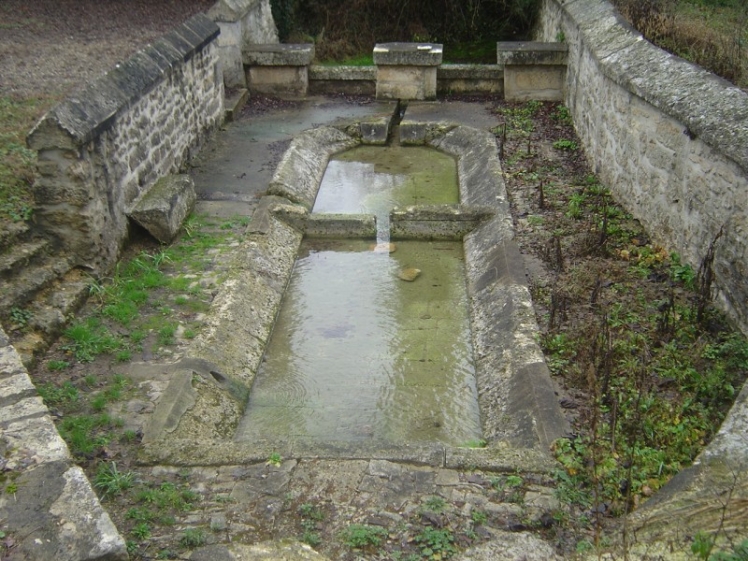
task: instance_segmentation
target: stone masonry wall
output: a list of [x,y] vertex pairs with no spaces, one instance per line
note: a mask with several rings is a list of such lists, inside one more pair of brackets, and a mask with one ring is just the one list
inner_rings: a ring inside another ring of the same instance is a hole
[[606,0],[544,0],[536,40],[556,41],[562,36],[569,47],[565,99],[592,166],[620,202],[646,226],[654,240],[678,253],[696,269],[721,230],[714,265],[718,302],[743,330],[748,334],[748,94],[700,68],[655,47],[624,22]]
[[106,272],[113,266],[128,232],[127,210],[161,177],[178,171],[210,132],[221,123],[223,115],[223,88],[215,40],[219,32],[219,27],[204,15],[199,14],[148,46],[80,92],[64,101],[44,116],[28,137],[28,145],[38,153],[39,178],[34,187],[37,209],[35,215],[41,228],[61,241],[76,263],[98,273]]

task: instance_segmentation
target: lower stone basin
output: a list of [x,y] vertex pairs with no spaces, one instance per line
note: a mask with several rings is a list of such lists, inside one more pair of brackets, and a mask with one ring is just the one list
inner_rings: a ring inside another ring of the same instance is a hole
[[[261,432],[244,441],[236,432],[260,366],[305,234],[316,230],[321,218],[311,212],[330,156],[365,143],[362,123],[312,129],[295,138],[279,165],[267,194],[260,202],[247,232],[245,244],[231,264],[232,273],[216,298],[209,325],[182,362],[184,373],[170,384],[145,431],[143,461],[177,465],[210,465],[262,461],[274,452],[286,457],[379,458],[450,467],[474,466],[489,469],[523,469],[527,471],[547,471],[553,468],[548,452],[550,442],[566,433],[566,425],[558,406],[540,348],[535,343],[537,328],[520,254],[513,240],[513,229],[494,136],[470,127],[401,122],[400,142],[427,145],[456,158],[460,203],[400,209],[392,212],[401,238],[461,239],[464,253],[468,310],[474,358],[474,378],[480,412],[480,436],[484,448],[463,442],[467,433],[439,442],[430,439],[361,440],[351,439],[317,441]],[[371,223],[366,216],[335,215],[340,224],[362,229],[371,235]],[[343,326],[330,326],[329,338],[348,333]]]

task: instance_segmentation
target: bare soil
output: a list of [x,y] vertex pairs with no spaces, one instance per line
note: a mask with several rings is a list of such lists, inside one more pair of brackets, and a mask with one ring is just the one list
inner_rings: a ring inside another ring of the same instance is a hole
[[209,8],[215,0],[33,0],[4,0],[0,5],[0,95],[13,95],[27,97],[62,97],[80,88],[135,52],[190,17]]

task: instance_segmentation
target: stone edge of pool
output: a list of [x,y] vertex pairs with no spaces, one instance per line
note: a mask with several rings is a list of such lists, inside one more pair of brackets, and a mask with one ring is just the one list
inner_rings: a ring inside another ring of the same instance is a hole
[[[384,459],[455,468],[474,467],[485,469],[548,472],[554,468],[549,451],[551,443],[568,432],[537,338],[538,329],[519,248],[514,241],[514,231],[495,138],[491,133],[470,127],[403,120],[399,128],[401,143],[431,146],[457,158],[461,204],[397,209],[392,214],[402,227],[399,236],[414,238],[433,232],[435,237],[463,236],[472,333],[484,448],[458,448],[438,444],[415,446],[363,443],[279,441],[246,443],[233,441],[234,432],[262,358],[304,234],[323,235],[326,219],[348,235],[369,235],[373,218],[361,215],[345,217],[309,217],[330,156],[358,145],[372,143],[367,122],[313,128],[298,135],[287,150],[253,216],[240,247],[227,257],[229,274],[213,302],[205,328],[179,362],[165,366],[173,375],[145,429],[140,461],[145,464],[212,465],[264,461],[274,452],[288,458]],[[452,229],[450,221],[464,223]]]

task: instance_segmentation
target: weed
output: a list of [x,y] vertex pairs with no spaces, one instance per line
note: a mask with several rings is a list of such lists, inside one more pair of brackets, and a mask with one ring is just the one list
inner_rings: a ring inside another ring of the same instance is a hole
[[92,456],[96,450],[104,446],[109,442],[112,429],[121,427],[122,421],[113,418],[104,412],[98,415],[65,416],[58,426],[59,432],[68,444],[74,456]]
[[47,362],[47,366],[48,370],[53,371],[61,371],[66,369],[70,367],[70,363],[68,361],[60,360],[51,360]]
[[108,464],[101,464],[94,478],[94,487],[100,491],[103,498],[119,495],[124,491],[132,487],[134,478],[134,474],[131,472],[122,473],[118,471],[115,461]]
[[446,506],[446,501],[441,497],[435,496],[431,496],[424,502],[424,506],[425,510],[435,513],[439,513],[443,512]]
[[276,467],[280,467],[283,461],[282,457],[279,453],[275,452],[273,454],[272,452],[266,461],[266,464],[269,465]]
[[370,547],[377,547],[381,545],[383,540],[387,535],[387,531],[384,528],[375,526],[358,524],[351,524],[341,532],[341,538],[344,544],[354,549],[360,549]]
[[16,482],[11,482],[5,487],[5,491],[7,494],[14,495],[18,490],[18,486]]
[[444,529],[439,529],[427,527],[422,530],[415,538],[416,544],[418,542],[422,556],[432,559],[446,559],[458,552],[454,544],[454,537],[451,531]]
[[130,530],[130,534],[134,537],[141,541],[145,540],[150,537],[151,533],[151,529],[149,524],[145,522],[141,522],[136,525]]
[[15,324],[16,328],[22,328],[26,326],[31,319],[32,315],[31,311],[21,308],[16,307],[12,307],[10,311],[10,317],[11,321]]
[[552,144],[555,149],[567,151],[575,151],[579,149],[578,142],[567,139],[559,139]]
[[180,539],[180,544],[184,547],[188,549],[199,547],[204,545],[206,539],[205,534],[201,529],[198,528],[194,529],[188,529],[184,531]]
[[472,521],[477,524],[481,525],[485,524],[488,520],[488,515],[483,511],[477,509],[472,511],[471,516]]
[[139,492],[136,496],[136,501],[142,503],[151,504],[160,510],[164,510],[169,509],[179,511],[188,511],[192,509],[192,505],[199,497],[196,493],[187,487],[178,487],[171,483],[164,483],[156,488],[146,489]]
[[175,341],[175,336],[177,328],[177,325],[173,323],[169,323],[161,328],[158,332],[157,340],[159,345],[166,346],[174,345]]
[[469,448],[485,448],[488,444],[488,442],[484,439],[478,439],[476,440],[470,440],[464,443],[464,447]]
[[321,537],[319,533],[314,531],[308,530],[304,530],[301,537],[301,541],[313,547],[317,546],[322,542]]
[[125,517],[126,519],[133,520],[137,522],[150,522],[155,520],[156,516],[153,512],[148,509],[140,507],[132,507],[126,512]]

